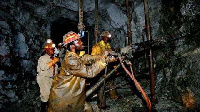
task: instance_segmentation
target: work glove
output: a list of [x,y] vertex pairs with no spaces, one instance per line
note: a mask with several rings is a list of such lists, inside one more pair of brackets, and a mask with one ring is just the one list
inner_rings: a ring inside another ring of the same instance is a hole
[[55,47],[54,53],[54,57],[58,57],[59,53],[59,50]]
[[59,58],[55,57],[53,60],[47,63],[47,66],[50,68],[57,62],[59,61]]
[[105,51],[105,54],[104,55],[108,63],[109,62],[113,62],[117,61],[117,58],[113,56],[117,55],[116,54],[115,52],[111,51]]
[[107,52],[106,50],[103,55],[105,59],[106,58],[107,58],[109,54],[108,50]]

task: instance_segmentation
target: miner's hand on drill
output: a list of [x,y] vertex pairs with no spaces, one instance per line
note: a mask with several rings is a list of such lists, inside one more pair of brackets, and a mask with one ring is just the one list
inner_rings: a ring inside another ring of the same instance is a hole
[[111,56],[110,55],[109,60],[110,63],[118,61],[117,60],[117,58],[113,57],[115,56]]
[[105,51],[104,53],[104,57],[105,57],[107,61],[111,63],[117,61],[117,57],[116,59],[115,57],[111,55],[112,56],[108,56],[113,52],[111,51]]
[[47,65],[50,69],[54,64],[55,66],[55,63],[59,61],[59,58],[56,57],[51,60],[53,61],[48,62]]

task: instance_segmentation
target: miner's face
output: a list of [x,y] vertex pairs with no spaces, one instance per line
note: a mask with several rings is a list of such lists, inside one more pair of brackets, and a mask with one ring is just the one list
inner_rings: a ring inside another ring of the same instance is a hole
[[102,40],[106,43],[108,43],[110,40],[110,38],[105,36],[101,38],[103,39]]
[[84,49],[83,45],[83,41],[82,43],[81,39],[77,39],[79,40],[74,41],[75,46],[77,50],[83,50]]
[[54,49],[56,48],[45,48],[46,53],[50,56],[53,56],[54,54]]

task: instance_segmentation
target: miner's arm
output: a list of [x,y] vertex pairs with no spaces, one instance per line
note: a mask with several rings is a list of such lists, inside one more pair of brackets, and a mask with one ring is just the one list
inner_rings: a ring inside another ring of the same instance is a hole
[[65,58],[65,61],[67,65],[67,72],[68,70],[69,74],[74,75],[80,77],[92,78],[94,77],[104,69],[106,65],[105,60],[105,59],[102,55],[102,59],[100,60],[98,60],[93,63],[89,66],[85,65],[82,59],[81,61],[81,58],[73,57],[75,56],[72,56]]

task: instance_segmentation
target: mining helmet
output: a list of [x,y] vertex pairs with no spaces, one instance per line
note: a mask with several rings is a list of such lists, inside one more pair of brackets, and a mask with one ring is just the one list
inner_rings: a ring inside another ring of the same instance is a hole
[[63,46],[63,43],[59,43],[58,46],[60,48],[64,47]]
[[102,37],[106,37],[111,38],[111,35],[109,31],[103,31],[100,36]]
[[79,35],[72,31],[69,32],[63,36],[63,42],[64,46],[69,43],[74,41],[80,38],[80,35]]
[[62,43],[59,43],[58,46],[62,46]]
[[45,49],[55,48],[55,45],[51,39],[47,39],[45,47]]

